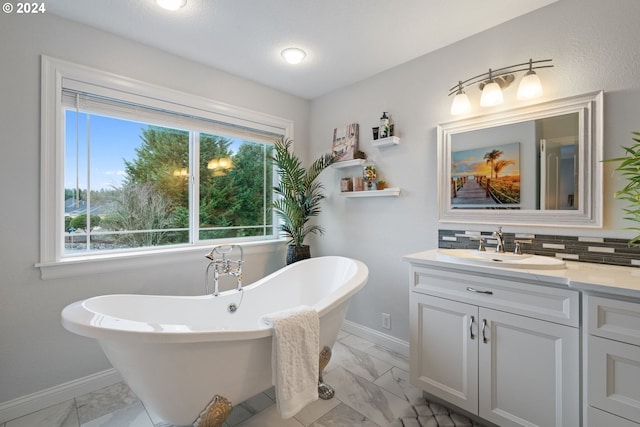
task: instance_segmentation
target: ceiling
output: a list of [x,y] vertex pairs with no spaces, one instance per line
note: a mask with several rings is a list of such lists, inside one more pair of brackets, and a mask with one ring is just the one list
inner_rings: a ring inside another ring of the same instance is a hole
[[[187,0],[187,6],[175,12],[160,9],[153,0],[57,0],[47,2],[47,12],[109,32],[307,99],[312,99],[371,76],[551,3],[558,0],[268,0]],[[301,64],[295,66],[285,63],[279,54],[283,49],[293,46],[303,48],[308,54]]]

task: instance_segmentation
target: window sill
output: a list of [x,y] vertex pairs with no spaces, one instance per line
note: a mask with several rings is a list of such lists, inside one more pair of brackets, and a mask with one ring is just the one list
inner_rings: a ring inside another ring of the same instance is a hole
[[[41,270],[41,279],[45,280],[87,275],[126,269],[150,267],[163,263],[179,263],[192,260],[200,256],[204,257],[214,245],[198,245],[188,247],[153,249],[137,252],[102,254],[80,257],[68,258],[54,262],[46,262],[36,263],[35,266]],[[286,243],[285,239],[241,243],[245,255],[257,254],[281,251],[285,250]]]

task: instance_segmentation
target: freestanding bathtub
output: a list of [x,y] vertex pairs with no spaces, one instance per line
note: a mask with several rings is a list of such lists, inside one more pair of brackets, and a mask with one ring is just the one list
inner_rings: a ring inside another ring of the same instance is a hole
[[[287,266],[240,290],[223,291],[216,297],[210,295],[196,296],[113,295],[98,296],[70,304],[62,312],[62,324],[70,332],[97,339],[108,359],[148,409],[167,422],[177,425],[191,425],[216,394],[234,403],[240,403],[272,386],[272,330],[258,320],[266,314],[303,305],[312,306],[320,315],[320,347],[332,347],[344,318],[350,297],[367,283],[369,269],[360,261],[338,256],[309,258]],[[236,312],[228,310],[230,304],[236,304]]]

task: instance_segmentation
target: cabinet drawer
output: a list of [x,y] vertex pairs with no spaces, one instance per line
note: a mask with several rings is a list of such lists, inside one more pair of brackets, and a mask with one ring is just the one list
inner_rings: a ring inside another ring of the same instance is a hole
[[579,327],[579,292],[575,290],[546,286],[537,283],[518,280],[508,280],[497,277],[474,275],[414,266],[411,270],[411,291],[451,299],[476,305],[522,315],[575,327]]
[[587,331],[590,334],[638,345],[640,346],[640,303],[631,301],[624,301],[591,295],[585,295],[585,307]]
[[587,399],[589,405],[620,416],[640,424],[640,347],[589,335],[588,339],[587,382]]
[[587,407],[587,418],[586,427],[640,427],[640,424],[635,423],[630,421],[614,415],[597,409],[592,407]]

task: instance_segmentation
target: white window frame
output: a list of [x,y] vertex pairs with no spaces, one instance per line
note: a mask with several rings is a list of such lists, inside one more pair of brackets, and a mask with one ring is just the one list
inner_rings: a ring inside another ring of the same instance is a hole
[[[170,89],[43,55],[41,63],[41,183],[40,262],[36,263],[43,279],[69,276],[156,263],[158,254],[171,254],[171,259],[191,254],[194,250],[201,251],[206,242],[138,249],[115,253],[92,253],[84,256],[64,257],[64,251],[64,136],[62,94],[63,85],[90,89],[91,93],[109,95],[117,94],[120,100],[162,108],[166,106],[175,112],[177,107],[180,113],[245,127],[293,138],[293,121]],[[262,240],[244,242],[245,253],[279,250],[283,239]],[[192,168],[196,174],[198,168]]]

